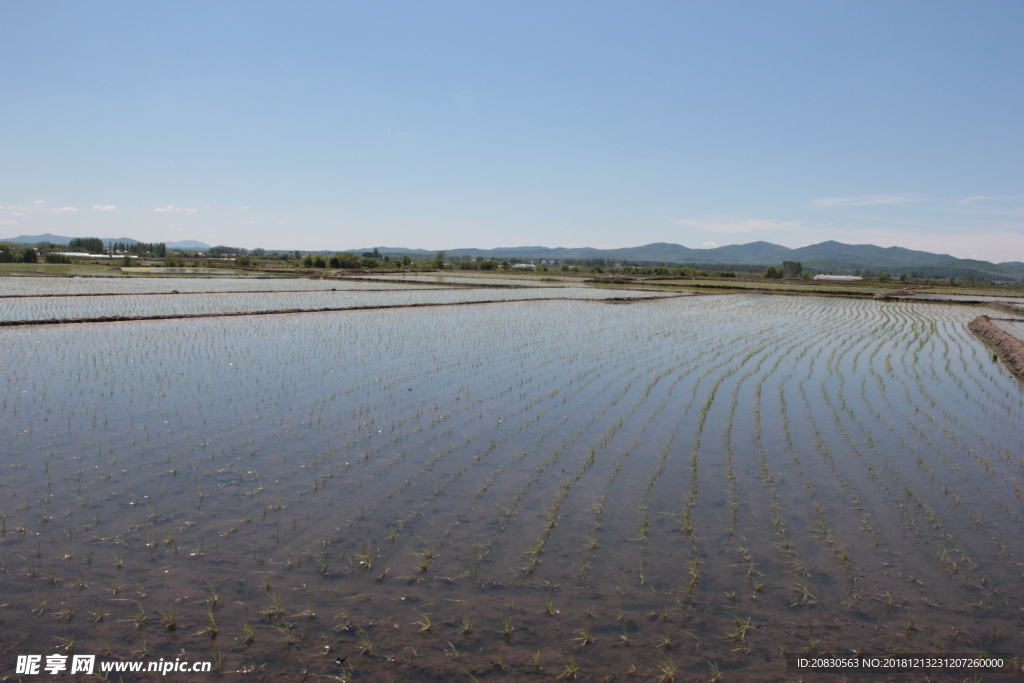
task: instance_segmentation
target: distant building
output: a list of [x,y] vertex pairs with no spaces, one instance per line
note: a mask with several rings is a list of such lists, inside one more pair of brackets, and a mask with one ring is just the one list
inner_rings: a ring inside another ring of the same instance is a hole
[[536,267],[534,264],[522,263],[512,265],[512,268],[519,269],[535,269]]
[[819,274],[814,277],[815,280],[851,281],[858,281],[864,279],[860,276],[850,275],[833,275]]

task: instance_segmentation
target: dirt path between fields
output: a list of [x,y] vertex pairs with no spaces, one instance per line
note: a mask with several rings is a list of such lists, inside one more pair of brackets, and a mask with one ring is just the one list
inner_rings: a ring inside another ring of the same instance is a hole
[[[995,326],[987,316],[981,315],[970,322],[967,327],[976,335],[995,350],[1000,358],[1020,381],[1024,381],[1024,342],[1011,335]],[[1016,312],[1023,312],[1007,303],[1007,306]]]

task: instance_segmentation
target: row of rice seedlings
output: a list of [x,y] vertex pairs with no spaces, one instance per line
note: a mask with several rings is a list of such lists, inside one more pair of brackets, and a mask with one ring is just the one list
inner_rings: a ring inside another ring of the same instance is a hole
[[[646,401],[646,394],[632,406],[603,432],[600,437],[593,441],[587,452],[579,457],[572,476],[568,480],[570,486],[587,472],[596,462],[598,453],[605,450],[624,423]],[[555,499],[546,507],[547,515],[547,522],[528,553],[528,560],[524,570],[527,575],[531,574],[539,562],[539,555],[558,518],[558,511],[569,493],[564,482],[555,493]],[[596,424],[604,415],[613,409],[621,398],[628,394],[635,381],[631,379],[624,382],[620,390],[613,395],[608,403],[599,411],[591,413],[586,423],[561,444],[559,453],[571,449],[576,440],[588,432],[591,424]],[[514,506],[503,506],[503,529],[514,507],[519,504],[525,494],[525,489],[520,489],[512,502]],[[605,394],[613,382],[609,381],[600,393]],[[539,478],[539,472],[529,480],[530,485]],[[649,367],[656,367],[657,361],[649,361]],[[635,367],[629,372],[636,373]]]
[[[1001,537],[992,525],[986,523],[982,513],[974,510],[969,506],[962,504],[962,498],[950,484],[942,485],[942,495],[951,496],[954,501],[953,510],[961,509],[969,519],[972,526],[980,533],[988,530],[991,541],[1004,550],[1002,554],[1011,559],[1013,555],[1009,549],[1008,542]],[[909,483],[904,483],[904,489],[915,504],[927,516],[932,528],[941,532],[945,529],[938,515],[918,493],[913,489]],[[915,460],[920,471],[928,475],[928,482],[935,482],[934,473],[930,470],[921,456],[917,456]],[[915,454],[916,449],[905,440],[902,435],[897,433],[897,437],[906,450],[911,454]],[[968,476],[958,464],[942,470],[952,470],[963,478]],[[1003,507],[999,509],[1014,521],[1019,521],[1008,508]],[[875,418],[891,429],[891,427],[882,415],[878,414]],[[947,453],[943,453],[944,460],[952,457]],[[965,455],[970,454],[970,449],[966,449]],[[903,516],[908,516],[904,509]]]
[[[624,418],[620,418],[607,429],[597,441],[597,445],[589,445],[588,454],[579,458],[575,469],[570,477],[563,478],[561,483],[556,490],[551,503],[545,508],[546,520],[533,545],[529,548],[527,563],[522,568],[523,573],[528,576],[534,572],[540,560],[540,556],[557,522],[560,510],[569,494],[571,487],[594,466],[599,451],[603,451],[613,439],[616,432],[623,426]],[[613,407],[620,397],[628,391],[629,383],[625,389],[617,394],[609,408]]]
[[829,525],[827,510],[817,497],[817,490],[813,483],[806,475],[799,457],[796,452],[789,427],[789,421],[786,413],[787,407],[783,385],[790,375],[785,375],[779,385],[778,394],[780,406],[780,416],[786,443],[786,451],[790,454],[799,480],[803,482],[803,488],[807,494],[809,503],[814,510],[814,525],[817,529],[818,533],[815,537],[825,542],[828,550],[833,553],[836,560],[842,568],[846,571],[847,579],[851,584],[847,590],[847,594],[851,593],[856,578],[849,554],[841,541],[836,537],[836,533]]
[[[690,556],[684,601],[692,601],[700,579],[700,559],[701,553],[693,521],[693,510],[697,501],[700,480],[699,463],[701,441],[709,411],[723,381],[736,374],[740,368],[750,364],[750,369],[736,381],[736,392],[742,382],[762,361],[752,361],[756,357],[763,357],[765,349],[778,339],[776,337],[762,343],[750,351],[740,359],[738,365],[721,373],[712,384],[698,414],[689,467],[690,485],[689,493],[683,492],[681,498],[681,530],[689,542]],[[732,467],[731,426],[738,394],[734,393],[726,420],[726,455],[727,481]],[[737,497],[732,513],[734,519],[738,512],[739,501]],[[759,409],[755,403],[755,416]],[[733,480],[733,491],[735,494],[735,484]]]
[[[522,405],[516,412],[526,412],[532,409],[532,404]],[[492,440],[487,450],[490,451],[497,447],[501,441],[499,440]],[[480,439],[480,435],[470,435],[466,437],[468,443],[472,441]],[[437,462],[435,457],[432,461],[428,461],[429,468],[432,468]],[[510,404],[515,404],[515,400],[511,398],[509,400]],[[503,418],[498,419],[503,421],[509,417],[507,415]],[[484,430],[491,429],[494,427],[485,427]],[[470,422],[476,419],[474,416]],[[484,415],[481,411],[480,416]],[[553,393],[552,396],[556,394]]]
[[[750,376],[761,362],[751,363],[752,357],[757,354],[767,357],[766,349],[771,347],[781,336],[775,334],[738,359],[730,357],[730,366],[723,368],[708,389],[708,394],[696,418],[697,423],[694,444],[689,462],[690,491],[682,496],[680,519],[681,529],[690,542],[688,546],[689,552],[688,579],[684,585],[685,592],[679,600],[681,604],[695,601],[695,592],[701,581],[702,566],[700,546],[697,542],[697,535],[692,514],[699,495],[699,455],[701,451],[701,437],[710,409],[723,382],[743,370],[733,393],[735,397],[744,378]],[[668,633],[662,635],[661,647],[671,647]],[[737,642],[737,649],[749,653],[751,648],[744,642]],[[729,425],[735,412],[735,403],[732,403],[726,420]],[[727,426],[725,440],[727,453],[731,451],[729,430]],[[720,605],[721,599],[706,591],[708,600]],[[726,600],[734,600],[735,591],[731,596],[726,592]],[[663,619],[671,619],[664,610]],[[727,455],[727,473],[729,460]]]
[[[647,477],[647,485],[641,494],[638,503],[632,506],[641,516],[639,531],[639,541],[643,552],[650,518],[644,502],[649,495],[655,483],[667,464],[668,453],[671,449],[671,443],[678,428],[678,424],[669,438],[669,445],[662,444],[659,450],[661,454],[656,462],[651,475]],[[640,583],[646,583],[646,578],[643,560],[645,553],[641,552],[638,559],[637,576]],[[575,576],[582,581],[590,567],[590,559],[584,556],[578,559],[581,564],[581,570]],[[646,423],[641,430],[641,435],[646,429],[646,425],[661,411],[669,397],[663,400],[662,405]],[[668,391],[670,395],[684,375],[678,375]],[[648,382],[648,388],[642,401],[648,396],[654,382]],[[719,361],[715,366],[732,361],[731,357],[725,361]],[[700,367],[700,363],[695,363],[695,367]],[[714,347],[710,352],[714,356]],[[692,368],[686,374],[692,373]],[[632,451],[632,447],[626,451]],[[586,544],[592,546],[592,542]]]
[[[449,532],[451,531],[453,527],[450,525],[448,528]],[[581,386],[580,388],[582,388]]]
[[[678,385],[693,372],[695,365],[691,365],[685,372],[669,371],[660,373],[647,384],[643,397],[637,407],[648,399],[652,390],[666,374],[675,374],[675,378],[669,383],[665,395],[641,426],[634,441],[620,453],[610,474],[596,501],[591,507],[594,514],[589,533],[578,561],[580,570],[576,577],[579,585],[583,585],[590,570],[594,552],[598,547],[598,539],[601,529],[605,506],[609,497],[611,487],[620,474],[625,461],[640,445],[649,428],[668,406]],[[669,441],[662,449],[658,465],[658,474],[664,470],[668,454],[679,426],[673,429]],[[641,528],[641,558],[638,570],[638,577],[643,583],[643,552],[646,548],[646,523]],[[640,504],[633,508],[643,511],[647,508],[644,503],[657,477],[650,476]],[[642,512],[646,521],[646,512]]]
[[761,401],[763,386],[768,375],[764,374],[760,377],[753,390],[754,404],[752,426],[752,441],[759,458],[760,479],[768,491],[770,500],[769,507],[772,522],[776,529],[775,536],[779,539],[774,545],[792,567],[790,573],[795,584],[790,591],[789,603],[791,607],[817,604],[818,596],[812,592],[810,585],[806,580],[808,574],[805,561],[797,551],[787,533],[785,520],[782,515],[776,480],[764,453],[761,441],[762,422],[761,411]]
[[[806,493],[814,513],[816,531],[810,534],[825,541],[828,547],[845,570],[850,584],[846,591],[847,599],[845,605],[852,608],[860,598],[855,585],[859,578],[854,572],[849,554],[828,524],[826,508],[817,497],[813,482],[807,478],[800,457],[795,450],[789,427],[790,420],[786,416],[787,403],[785,397],[784,385],[792,373],[784,374],[778,386],[778,400],[784,441],[791,456],[791,462]],[[827,465],[852,506],[854,512],[859,513],[864,509],[855,490],[836,467],[834,460],[813,417],[814,410],[808,398],[804,387],[813,374],[816,356],[811,355],[804,376],[796,384],[807,412],[804,420],[811,428],[816,441],[815,451],[821,456],[821,461]],[[877,549],[880,539],[866,516],[861,530],[874,532],[873,544]],[[864,349],[862,344],[850,344],[854,349]],[[794,365],[806,354],[806,349],[797,358]],[[799,572],[800,561],[795,566]],[[751,564],[751,569],[757,569]]]
[[[443,479],[441,483],[437,485],[429,498],[418,505],[411,514],[399,520],[392,527],[392,531],[387,539],[393,543],[404,528],[407,522],[416,515],[421,513],[423,508],[433,499],[439,497],[446,487],[460,477],[464,469],[458,467],[454,472]],[[450,535],[466,513],[465,508],[456,515],[456,519],[447,526],[434,550]],[[478,453],[473,460],[474,466],[482,462],[483,456],[491,454],[500,442],[492,440],[483,454]],[[417,478],[432,467],[435,462],[433,458],[428,462],[428,466],[415,475],[410,475],[406,480]],[[522,406],[517,412],[528,412],[533,410],[533,403]],[[537,413],[524,420],[524,424],[528,424],[545,413]],[[511,463],[514,467],[526,454],[525,450]],[[548,394],[547,398],[555,398],[560,391],[556,389]],[[466,436],[466,443],[472,443],[476,437]],[[421,556],[425,558],[433,556],[424,555],[424,551],[420,551]],[[479,494],[473,498],[474,502],[479,499]],[[488,487],[493,479],[488,478]],[[424,562],[420,562],[418,566],[423,567]],[[506,439],[509,432],[505,431]]]
[[[947,542],[952,541],[952,535],[945,533],[941,524],[935,520],[935,513],[931,511],[927,503],[920,496],[909,483],[905,483],[904,488],[908,497],[914,501],[916,507],[924,510],[932,521],[933,527],[943,532],[943,540]],[[940,561],[948,562],[952,568],[957,566],[956,560],[950,558],[947,547],[942,547],[940,551]],[[968,513],[976,527],[982,524],[980,516]],[[926,471],[926,468],[922,467],[923,461],[919,456],[916,461],[919,466],[919,471]],[[982,577],[981,582],[982,588],[989,582],[988,577]],[[993,595],[998,595],[999,591],[997,586],[992,586]],[[931,606],[935,603],[925,598],[926,606]],[[943,494],[948,493],[948,486],[943,486]],[[906,514],[902,504],[898,504],[902,509],[905,518]],[[934,476],[929,476],[927,481],[934,481]],[[900,435],[901,443],[907,444]],[[998,545],[997,536],[994,540]],[[962,548],[958,554],[962,555]],[[960,571],[958,566],[955,571]]]
[[[1012,462],[1008,450],[998,448],[986,436],[984,432],[977,431],[970,425],[958,431],[972,441],[980,441],[989,452],[996,451],[1000,453],[1000,457],[994,462],[983,456],[976,450],[971,448],[960,435],[944,428],[941,433],[951,443],[955,450],[959,450],[966,458],[972,458],[982,466],[989,478],[986,488],[990,493],[995,485],[1012,489],[1015,497],[1021,493],[1021,486],[1011,474],[1012,471],[1003,470],[1001,479],[996,479],[999,462]],[[958,463],[955,467],[942,467],[938,472],[952,471],[966,482],[970,482],[968,471]],[[951,417],[948,411],[940,406],[943,422],[946,423]],[[1004,505],[996,509],[1010,517],[1013,522],[1017,522]],[[929,393],[927,388],[919,382],[919,390],[925,394]],[[921,429],[915,423],[911,428],[920,435]],[[944,460],[952,456],[947,453],[943,453]],[[934,474],[930,473],[930,480],[934,482]],[[991,495],[982,500],[992,500]],[[943,486],[943,493],[946,493],[947,486]],[[986,406],[991,402],[985,401]],[[922,460],[919,455],[918,460]]]
[[[576,473],[577,475],[581,475],[587,468],[589,462],[596,457],[597,448],[603,448],[610,440],[613,430],[609,430],[601,439],[599,439],[595,448],[595,452],[589,456],[584,456],[583,461],[583,466],[577,468]],[[628,414],[632,414],[644,401],[649,392],[645,392],[645,396],[640,398],[637,403],[632,409],[628,410]],[[511,510],[509,506],[503,506],[505,511],[504,516],[503,514],[504,519],[509,519]],[[578,430],[570,440],[574,440],[585,431],[583,430]],[[513,502],[514,503],[521,499],[522,490],[520,489],[516,497]],[[553,529],[550,525],[551,520],[549,518],[548,525],[548,530]],[[538,548],[536,542],[533,547],[535,553]],[[624,417],[620,417],[619,420],[620,426],[624,419]],[[572,444],[566,443],[562,445],[567,448]],[[612,405],[616,403],[618,399],[613,398]],[[531,558],[537,558],[537,554],[531,554]],[[532,477],[531,481],[535,480],[538,477]],[[556,495],[560,496],[556,491]],[[549,505],[549,513],[551,511]],[[626,389],[628,392],[628,385]]]
[[[893,471],[895,480],[898,484],[899,478],[898,472],[893,465],[889,464],[886,468],[886,471]],[[891,610],[892,601],[891,597],[886,599],[886,604],[889,605]],[[857,449],[855,443],[853,446],[855,453],[859,454],[859,450]],[[896,501],[896,505],[902,509],[902,504]],[[890,489],[886,488],[886,492],[888,493]],[[926,599],[926,604],[928,604],[927,597]],[[868,465],[870,471],[871,466]],[[912,530],[915,527],[911,527]],[[890,595],[887,592],[886,595]],[[904,515],[906,514],[904,511]]]
[[[923,508],[927,512],[932,524],[933,528],[940,529],[942,528],[941,524],[937,521],[936,514],[928,507],[927,503],[917,496],[917,507]],[[897,434],[897,436],[905,448],[911,448],[906,442],[901,435]],[[895,465],[890,465],[887,467],[891,469],[895,472],[899,471],[895,469]],[[904,484],[904,486],[908,491],[908,495],[912,490],[908,488],[909,484]],[[912,530],[916,533],[916,526],[912,526]],[[904,517],[906,517],[906,511],[904,508],[903,513]],[[852,415],[849,416],[857,422]],[[884,418],[879,418],[884,422]],[[899,504],[902,508],[902,504]]]
[[[541,477],[545,471],[554,466],[565,450],[571,447],[576,440],[586,432],[590,424],[592,424],[614,405],[617,399],[613,399],[612,404],[605,407],[603,411],[591,415],[584,427],[573,432],[568,439],[561,444],[547,460],[542,463],[535,470],[524,482],[514,487],[512,499],[508,503],[498,505],[500,512],[498,519],[500,532],[504,532],[520,504],[525,498],[528,491]],[[491,542],[480,547],[474,554],[474,573],[479,577],[479,561],[490,552]],[[580,385],[577,390],[581,391],[585,385]],[[628,391],[628,382],[625,391]]]

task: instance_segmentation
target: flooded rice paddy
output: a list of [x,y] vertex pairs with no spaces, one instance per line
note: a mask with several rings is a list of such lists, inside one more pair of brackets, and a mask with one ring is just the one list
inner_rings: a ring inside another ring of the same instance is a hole
[[[1022,387],[965,328],[976,307],[740,294],[651,300],[617,307],[600,301],[523,301],[481,305],[0,329],[0,508],[0,671],[11,676],[15,654],[67,650],[128,659],[188,656],[257,679],[297,680],[306,675],[358,681],[555,680],[788,681],[786,653],[1021,652],[1024,626]],[[431,291],[367,296],[436,296]],[[816,673],[804,680],[841,680]]]
[[[387,283],[380,283],[378,291],[361,291],[355,290],[287,292],[259,292],[159,294],[143,297],[126,297],[122,295],[99,295],[86,297],[0,297],[0,321],[49,320],[119,316],[141,316],[212,315],[233,312],[260,312],[297,309],[348,308],[434,305],[558,298],[587,299],[610,299],[622,297],[623,291],[586,288],[473,289],[417,288],[393,284],[389,290]],[[664,295],[656,292],[628,292],[628,296],[644,298]]]
[[992,323],[998,328],[1016,338],[1024,341],[1024,319],[1004,319],[1002,320],[993,320]]
[[508,286],[521,287],[525,286],[540,287],[572,287],[578,285],[578,281],[570,278],[562,278],[555,276],[522,274],[512,277],[498,275],[490,276],[454,275],[420,274],[402,274],[398,275],[382,275],[366,276],[365,279],[376,281],[396,281],[448,285],[475,285]]
[[0,281],[0,297],[77,296],[105,294],[117,295],[226,292],[260,292],[409,289],[409,285],[390,282],[378,282],[354,278],[336,279],[304,279],[277,277],[259,278],[171,278],[131,277],[39,278],[5,278]]

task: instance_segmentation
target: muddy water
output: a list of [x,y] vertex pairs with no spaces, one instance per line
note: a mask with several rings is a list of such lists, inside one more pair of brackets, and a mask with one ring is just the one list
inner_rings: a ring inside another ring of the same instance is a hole
[[0,330],[2,536],[0,668],[11,676],[16,655],[68,647],[105,658],[216,657],[224,671],[250,671],[254,680],[317,674],[357,680],[552,680],[577,666],[579,680],[708,680],[717,666],[726,680],[787,680],[786,652],[1021,652],[1022,644],[1022,388],[966,329],[972,307],[742,295],[662,300],[628,306],[552,301],[483,306]]

